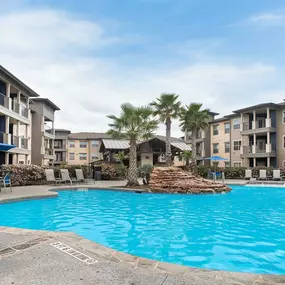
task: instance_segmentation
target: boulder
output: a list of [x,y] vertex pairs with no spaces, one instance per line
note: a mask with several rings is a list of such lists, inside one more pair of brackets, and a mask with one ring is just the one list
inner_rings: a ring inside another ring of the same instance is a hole
[[174,167],[157,167],[153,169],[150,178],[149,185],[151,192],[164,193],[173,193],[196,194],[209,194],[222,193],[231,191],[231,189],[224,184],[217,182],[208,180],[190,172]]

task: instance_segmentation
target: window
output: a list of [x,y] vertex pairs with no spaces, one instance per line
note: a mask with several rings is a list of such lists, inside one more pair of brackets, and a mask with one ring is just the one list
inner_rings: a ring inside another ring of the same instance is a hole
[[219,153],[219,144],[218,143],[214,143],[213,146],[213,153],[215,154]]
[[79,160],[87,160],[87,153],[79,153]]
[[283,142],[283,148],[285,148],[285,136],[282,137],[283,140],[282,144]]
[[233,165],[234,168],[237,168],[242,166],[241,163],[242,162],[234,162]]
[[213,135],[218,135],[219,133],[218,126],[220,125],[213,125]]
[[75,153],[69,153],[69,158],[70,160],[74,160],[75,158]]
[[75,148],[75,141],[69,141],[69,147],[71,148]]
[[282,166],[285,167],[285,160],[282,161]]
[[224,124],[225,130],[225,134],[231,133],[230,132],[230,123],[228,122]]
[[234,141],[233,144],[234,144],[233,149],[234,147],[234,151],[239,151],[241,148],[241,141]]
[[92,147],[99,147],[99,141],[92,141]]
[[92,153],[91,158],[91,160],[99,160],[100,157],[98,153]]
[[87,148],[87,141],[80,141],[80,148]]
[[230,166],[230,162],[229,161],[225,161],[225,168],[229,168]]
[[225,142],[225,153],[230,153],[230,142]]
[[282,123],[285,124],[285,109],[282,113]]
[[239,117],[238,119],[234,119],[233,122],[233,129],[236,129],[234,130],[239,129],[240,129],[240,123],[241,119]]

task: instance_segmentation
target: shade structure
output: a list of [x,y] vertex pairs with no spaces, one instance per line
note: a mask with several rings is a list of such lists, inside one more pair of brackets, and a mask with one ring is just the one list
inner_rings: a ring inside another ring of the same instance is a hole
[[11,149],[16,147],[17,146],[9,144],[1,143],[0,144],[0,151],[7,151]]

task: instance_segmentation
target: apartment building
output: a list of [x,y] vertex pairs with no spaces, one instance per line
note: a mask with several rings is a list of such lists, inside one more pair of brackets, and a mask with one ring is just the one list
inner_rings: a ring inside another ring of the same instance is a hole
[[55,155],[54,145],[55,135],[54,123],[55,117],[55,111],[61,110],[53,102],[46,98],[32,98],[31,102],[32,118],[32,156],[31,158],[32,164],[41,165],[53,165],[56,158]]
[[[283,136],[285,129],[284,122],[284,106],[281,104],[266,103],[252,106],[242,109],[234,111],[236,113],[240,115],[241,121],[241,153],[242,163],[245,167],[268,166],[276,167],[282,165],[283,158],[285,159],[283,151],[284,147],[284,140]],[[279,161],[276,159],[279,154]]]
[[28,164],[31,160],[31,116],[30,103],[29,99],[32,97],[38,97],[39,95],[29,87],[17,78],[10,72],[2,66],[0,64],[0,164]]
[[68,150],[67,163],[70,165],[87,165],[94,161],[103,159],[103,155],[100,151],[101,146],[102,142],[102,138],[103,139],[111,138],[107,134],[103,133],[82,132],[78,133],[73,133],[69,134],[68,139]]
[[240,134],[241,121],[240,116],[236,114],[231,114],[214,120],[210,122],[211,136],[211,156],[219,156],[228,160],[224,161],[219,161],[219,167],[237,167],[241,166],[241,159],[240,155],[241,145],[241,132]]
[[220,161],[220,166],[226,166],[239,167],[237,166],[252,167],[262,166],[271,167],[285,167],[285,103],[283,102],[278,104],[269,102],[251,106],[242,109],[236,110],[232,114],[216,120],[214,120],[210,123],[211,129],[211,155],[218,155],[230,160],[225,163]]
[[61,165],[59,164],[67,163],[67,154],[68,140],[68,136],[71,132],[69,130],[61,129],[55,129],[55,138],[54,142],[55,158],[54,165]]
[[[211,127],[209,124],[209,127],[204,130],[201,129],[197,131],[196,138],[196,152],[197,164],[203,165],[208,162],[202,159],[211,155]],[[191,145],[192,144],[191,137],[191,132],[187,132],[184,137],[185,140],[187,145]],[[209,112],[209,122],[213,121],[217,115],[220,115],[217,113],[213,112]]]

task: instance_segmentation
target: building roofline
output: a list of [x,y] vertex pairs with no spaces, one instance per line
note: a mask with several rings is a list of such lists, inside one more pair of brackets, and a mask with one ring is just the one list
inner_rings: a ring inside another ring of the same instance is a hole
[[208,113],[213,116],[217,116],[221,114],[215,112],[209,111]]
[[210,124],[215,123],[226,121],[229,121],[231,118],[239,116],[236,114],[229,114],[231,115],[226,115],[220,118],[215,119],[209,122]]
[[55,132],[65,132],[69,134],[71,133],[71,131],[66,129],[55,129]]
[[95,139],[93,140],[100,139],[112,139],[109,135],[105,133],[87,132],[79,132],[77,133],[70,133],[69,135],[69,139],[84,140],[90,140]]
[[31,98],[31,104],[33,100],[35,102],[40,102],[45,103],[51,107],[54,111],[58,111],[61,109],[56,105],[52,102],[52,101],[47,98]]
[[30,97],[39,97],[40,95],[33,90],[20,80],[14,75],[9,71],[1,65],[0,66],[0,77],[3,73],[4,80],[6,80],[10,83],[11,82],[13,86],[14,86],[19,89],[23,90],[24,94]]
[[281,107],[280,104],[272,103],[273,102],[269,102],[267,103],[263,103],[255,105],[250,106],[248,107],[233,111],[233,112],[239,114],[237,113],[241,113],[255,110],[263,108],[271,107],[276,108],[276,109]]

